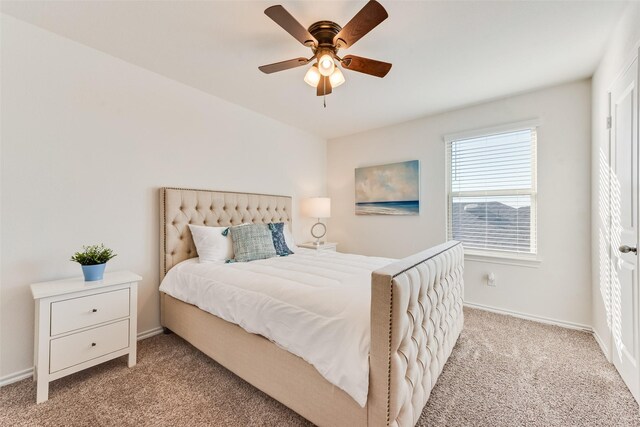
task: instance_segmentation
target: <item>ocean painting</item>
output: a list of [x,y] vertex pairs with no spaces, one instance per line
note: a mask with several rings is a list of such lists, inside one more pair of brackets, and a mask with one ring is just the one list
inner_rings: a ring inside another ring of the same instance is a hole
[[355,215],[419,215],[419,160],[360,168],[355,169]]

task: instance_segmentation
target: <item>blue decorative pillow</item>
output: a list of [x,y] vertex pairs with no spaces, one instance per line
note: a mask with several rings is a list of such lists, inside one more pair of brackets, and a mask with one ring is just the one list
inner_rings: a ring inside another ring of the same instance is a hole
[[284,233],[284,223],[280,222],[281,223],[269,223],[269,229],[271,230],[273,243],[278,256],[286,256],[294,253],[288,248],[285,240]]
[[261,259],[265,259],[277,256],[273,241],[272,234],[267,224],[249,224],[245,225],[235,226],[229,228],[232,240],[235,257],[234,260],[240,262],[244,262]]

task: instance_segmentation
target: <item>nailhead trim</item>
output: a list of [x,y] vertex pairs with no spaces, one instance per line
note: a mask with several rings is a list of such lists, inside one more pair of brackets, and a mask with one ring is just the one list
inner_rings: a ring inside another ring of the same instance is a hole
[[390,410],[391,388],[391,356],[392,340],[393,306],[393,278],[391,278],[390,283],[390,294],[389,317],[389,335],[388,339],[389,343],[388,348],[388,377],[387,400],[387,412],[386,423],[387,427],[390,425]]
[[166,236],[166,192],[167,188],[162,188],[162,218],[163,240],[163,255],[162,259],[163,279],[167,272],[166,267],[166,255],[167,251],[166,244],[167,241]]

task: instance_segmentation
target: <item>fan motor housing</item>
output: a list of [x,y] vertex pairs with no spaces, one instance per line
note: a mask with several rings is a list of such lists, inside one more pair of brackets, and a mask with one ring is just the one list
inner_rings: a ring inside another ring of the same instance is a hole
[[318,48],[328,48],[335,52],[336,49],[334,45],[334,38],[340,31],[342,27],[336,23],[331,21],[318,21],[311,25],[308,29],[309,33],[310,33],[315,37],[318,42]]

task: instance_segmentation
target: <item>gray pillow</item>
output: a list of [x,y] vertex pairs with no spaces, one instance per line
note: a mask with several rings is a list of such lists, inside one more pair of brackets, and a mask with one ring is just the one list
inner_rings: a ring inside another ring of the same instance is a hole
[[232,240],[235,257],[234,260],[240,262],[244,262],[261,259],[265,259],[277,256],[273,241],[272,234],[267,224],[249,224],[230,227],[230,231]]

